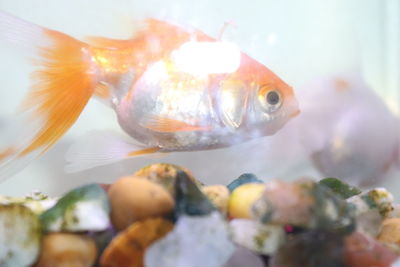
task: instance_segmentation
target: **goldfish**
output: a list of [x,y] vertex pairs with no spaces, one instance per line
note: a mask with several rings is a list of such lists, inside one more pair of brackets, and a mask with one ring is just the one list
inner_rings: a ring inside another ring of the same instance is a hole
[[312,165],[325,176],[342,178],[356,185],[363,186],[370,186],[380,184],[383,180],[388,178],[390,173],[399,167],[399,154],[400,136],[399,119],[389,108],[387,104],[366,82],[360,74],[351,72],[343,74],[333,75],[329,77],[323,77],[313,82],[315,86],[321,87],[325,92],[329,90],[336,95],[330,98],[335,105],[332,109],[320,109],[321,113],[325,113],[325,117],[334,116],[331,122],[322,124],[326,126],[327,132],[319,145],[311,154]]
[[207,150],[232,146],[253,139],[274,134],[300,111],[292,88],[265,66],[241,51],[235,52],[235,47],[207,35],[199,30],[152,18],[146,19],[130,39],[121,40],[99,37],[90,37],[82,41],[60,32],[33,24],[1,11],[0,16],[0,40],[32,49],[35,53],[34,62],[36,69],[32,75],[32,85],[21,105],[21,127],[12,127],[19,131],[11,132],[16,139],[0,150],[0,179],[10,175],[50,149],[73,125],[91,98],[99,99],[115,111],[120,127],[131,139],[123,138],[107,132],[98,131],[90,132],[70,148],[66,156],[70,170],[81,170],[136,156],[167,152]]

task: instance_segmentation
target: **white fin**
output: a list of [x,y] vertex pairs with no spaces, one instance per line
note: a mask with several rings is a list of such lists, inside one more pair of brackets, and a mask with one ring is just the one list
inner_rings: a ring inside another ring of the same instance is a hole
[[37,132],[36,130],[37,126],[41,122],[37,121],[30,121],[30,124],[24,123],[28,120],[24,116],[20,115],[7,119],[3,120],[0,129],[0,183],[18,172],[29,164],[33,160],[38,157],[41,151],[35,151],[23,157],[18,157],[18,153],[28,146],[31,140]]
[[135,144],[127,139],[126,137],[114,132],[106,130],[89,131],[68,149],[66,156],[67,164],[64,170],[69,173],[82,171],[96,167],[106,165],[120,161],[133,156],[137,156],[156,152],[159,148],[147,148],[142,145]]
[[51,41],[45,36],[45,32],[44,28],[29,22],[25,21],[7,13],[0,11],[0,40],[15,44],[23,48],[32,49],[36,49],[39,47],[45,47],[49,45]]

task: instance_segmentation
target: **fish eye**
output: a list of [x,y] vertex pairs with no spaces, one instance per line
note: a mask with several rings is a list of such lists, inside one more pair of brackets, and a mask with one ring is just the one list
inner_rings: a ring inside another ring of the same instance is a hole
[[282,98],[280,93],[278,90],[274,89],[269,86],[265,86],[261,88],[259,92],[259,99],[262,106],[265,110],[266,112],[270,113],[274,112],[279,109],[282,103]]
[[276,91],[269,91],[266,96],[266,100],[268,104],[273,105],[273,106],[279,104],[280,100],[280,96],[278,92]]

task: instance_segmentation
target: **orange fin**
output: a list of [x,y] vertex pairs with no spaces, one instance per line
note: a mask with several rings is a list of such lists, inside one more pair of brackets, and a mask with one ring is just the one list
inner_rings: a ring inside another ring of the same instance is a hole
[[189,124],[185,122],[173,119],[163,117],[155,116],[151,116],[147,118],[146,117],[144,125],[143,123],[142,125],[143,127],[157,132],[180,132],[201,131],[208,130],[212,127],[207,126],[195,125]]
[[45,30],[45,36],[53,42],[52,46],[48,47],[40,48],[40,54],[43,60],[39,63],[41,68],[33,73],[34,84],[25,99],[22,106],[23,110],[28,110],[32,111],[32,119],[42,118],[44,122],[41,126],[37,134],[33,139],[30,145],[20,152],[21,157],[37,149],[41,149],[45,151],[53,145],[73,124],[77,119],[92,95],[96,84],[95,78],[90,73],[91,68],[90,61],[87,54],[90,53],[88,46],[66,35],[55,31]]
[[91,59],[91,48],[86,44],[59,32],[43,28],[0,11],[0,40],[10,42],[25,48],[29,45],[31,49],[38,54],[34,62],[37,69],[32,76],[32,85],[20,108],[22,121],[18,123],[15,133],[10,134],[15,138],[15,143],[8,144],[9,148],[3,148],[7,153],[3,152],[0,161],[0,181],[3,176],[4,168],[13,169],[21,167],[20,163],[14,164],[13,161],[18,161],[26,156],[35,157],[45,152],[61,138],[64,134],[75,122],[91,97],[97,84],[96,68]]
[[132,44],[133,41],[129,39],[115,39],[102,37],[92,36],[91,36],[86,38],[89,44],[90,44],[95,47],[102,48],[121,49],[131,48]]

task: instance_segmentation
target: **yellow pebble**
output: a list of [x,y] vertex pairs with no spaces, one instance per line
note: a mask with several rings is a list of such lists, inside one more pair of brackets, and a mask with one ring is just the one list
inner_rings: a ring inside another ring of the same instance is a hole
[[236,188],[231,194],[229,199],[228,210],[229,216],[233,218],[252,218],[250,210],[255,201],[260,198],[265,189],[265,184],[255,183],[247,183],[249,184],[244,184]]
[[395,243],[399,245],[400,245],[400,218],[391,218],[389,219],[385,219],[382,224],[382,228],[377,238],[379,241],[387,243]]

